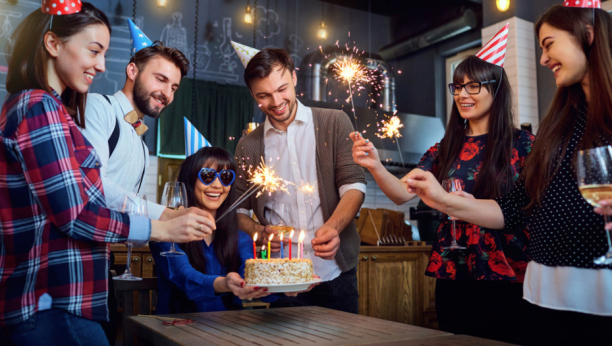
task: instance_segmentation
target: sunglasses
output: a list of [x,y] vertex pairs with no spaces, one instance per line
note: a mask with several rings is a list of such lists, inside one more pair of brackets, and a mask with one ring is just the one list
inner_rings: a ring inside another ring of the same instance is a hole
[[235,174],[233,170],[223,170],[218,173],[215,169],[209,168],[202,168],[198,174],[198,178],[203,184],[207,186],[213,183],[217,176],[222,185],[226,187],[230,186],[234,182],[235,178]]

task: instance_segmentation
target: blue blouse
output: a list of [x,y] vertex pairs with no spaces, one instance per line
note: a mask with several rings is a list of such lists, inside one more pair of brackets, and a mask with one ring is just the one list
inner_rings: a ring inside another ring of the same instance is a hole
[[[228,310],[221,298],[228,293],[215,293],[213,284],[215,279],[228,273],[221,265],[213,248],[214,239],[209,246],[205,241],[201,242],[205,259],[207,275],[192,267],[186,255],[175,257],[169,257],[161,256],[160,253],[169,250],[171,243],[163,242],[150,242],[150,248],[158,269],[159,287],[156,314],[159,314],[218,311]],[[253,257],[252,239],[246,233],[238,231],[238,250],[241,262],[239,273],[244,278],[245,261]],[[267,302],[275,301],[278,296],[270,295],[260,300]],[[241,306],[241,300],[234,296],[231,302],[236,305]]]

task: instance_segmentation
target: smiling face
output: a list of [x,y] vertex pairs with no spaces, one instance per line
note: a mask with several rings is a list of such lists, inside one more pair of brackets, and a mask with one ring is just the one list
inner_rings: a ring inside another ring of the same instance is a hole
[[62,90],[69,88],[78,93],[86,93],[93,80],[96,73],[101,73],[105,71],[105,54],[109,46],[110,38],[110,34],[108,28],[102,24],[94,24],[86,27],[76,34],[71,36],[66,41],[57,41],[56,50],[51,55],[53,58],[53,66],[58,77]]
[[573,35],[566,31],[558,29],[546,23],[541,26],[539,33],[540,41],[540,45],[542,49],[542,54],[540,64],[547,67],[553,72],[557,87],[567,87],[583,81],[587,77],[588,65],[587,57],[579,43]]
[[[231,185],[226,187],[222,185],[217,176],[212,183],[208,185],[203,184],[199,179],[196,179],[195,194],[196,203],[199,208],[207,211],[214,215],[226,199],[231,189]],[[212,168],[218,171],[225,169],[230,169],[222,167],[220,169],[217,164],[210,164],[206,163],[202,168]]]
[[[484,85],[483,85],[479,94],[472,95],[468,94],[465,87],[461,89],[460,94],[453,96],[461,117],[469,121],[475,121],[480,120],[486,117],[489,117],[493,102],[493,96]],[[472,82],[466,75],[461,84]]]
[[141,71],[133,66],[128,67],[128,77],[130,73],[129,69],[134,68],[136,72],[135,75],[133,94],[134,102],[141,112],[154,118],[158,118],[166,107],[173,101],[174,95],[179,86],[181,79],[181,71],[174,63],[162,57],[150,59]]
[[254,80],[250,82],[251,92],[258,104],[262,112],[268,116],[271,122],[275,127],[279,124],[287,125],[291,123],[295,114],[296,106],[297,102],[295,90],[295,86],[297,83],[297,78],[295,72],[291,73],[279,66],[274,68],[268,77]]

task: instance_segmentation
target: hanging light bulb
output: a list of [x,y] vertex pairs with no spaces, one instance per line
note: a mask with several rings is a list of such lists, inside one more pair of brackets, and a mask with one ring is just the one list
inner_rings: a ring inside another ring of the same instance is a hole
[[326,39],[327,37],[327,31],[324,23],[322,20],[318,33],[318,37],[322,39]]
[[249,0],[247,0],[247,5],[245,9],[244,19],[244,23],[247,24],[253,24],[253,16],[252,9],[250,6]]
[[320,27],[318,31],[318,35],[317,36],[322,39],[326,39],[327,37],[327,32],[324,21],[324,4],[325,3],[321,2],[321,7],[322,19]]
[[499,11],[504,12],[507,10],[508,10],[510,4],[510,0],[496,0],[496,4]]
[[166,7],[168,3],[168,1],[166,0],[157,0],[157,4],[158,8],[166,8]]

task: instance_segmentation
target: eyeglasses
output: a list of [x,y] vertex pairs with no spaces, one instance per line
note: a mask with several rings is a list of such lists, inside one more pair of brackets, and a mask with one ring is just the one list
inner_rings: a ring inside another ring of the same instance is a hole
[[463,84],[455,83],[451,83],[448,85],[451,94],[455,96],[460,94],[462,88],[465,88],[467,93],[471,95],[478,94],[480,93],[482,85],[485,84],[496,83],[496,80],[489,80],[491,81],[477,82],[471,82]]
[[226,187],[230,186],[234,182],[235,178],[235,172],[232,170],[223,170],[218,173],[215,169],[209,168],[202,168],[198,174],[198,178],[203,184],[207,186],[213,183],[217,176],[222,185]]

